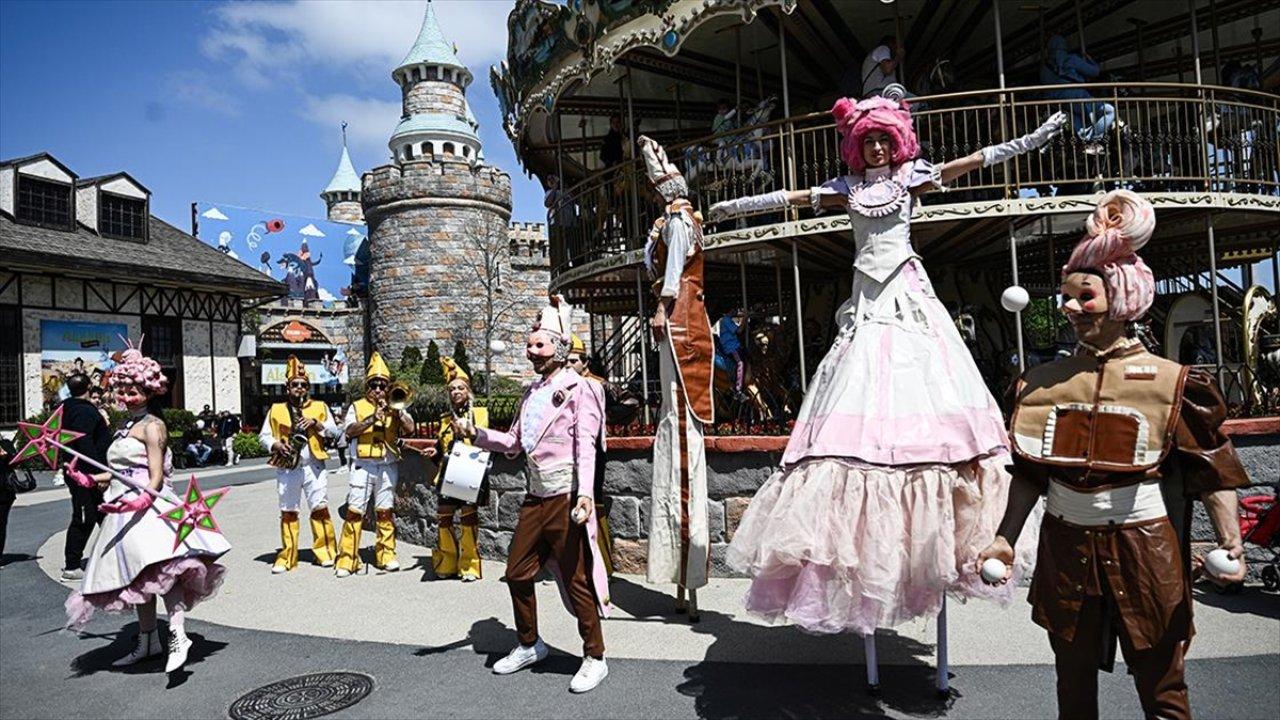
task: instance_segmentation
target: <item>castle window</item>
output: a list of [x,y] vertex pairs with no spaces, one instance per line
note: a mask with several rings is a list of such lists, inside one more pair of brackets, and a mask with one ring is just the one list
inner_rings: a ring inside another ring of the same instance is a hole
[[16,218],[21,222],[58,230],[74,230],[74,219],[72,213],[72,189],[70,185],[36,178],[28,175],[18,174],[17,181],[17,195]]
[[433,157],[434,155],[432,143],[428,142],[422,142],[422,154],[426,157]]
[[454,145],[451,143],[444,143],[443,148],[444,155],[451,156],[455,154]]
[[108,193],[101,193],[99,204],[99,229],[102,235],[114,238],[145,241],[147,237],[147,208],[144,200],[119,196]]
[[437,66],[431,66],[428,77],[432,80],[439,80],[441,73],[441,68]]
[[403,152],[405,160],[410,160],[414,157],[413,153],[412,144],[404,146]]
[[469,146],[464,145],[463,148],[463,154],[464,158],[469,158],[470,156],[470,150]]

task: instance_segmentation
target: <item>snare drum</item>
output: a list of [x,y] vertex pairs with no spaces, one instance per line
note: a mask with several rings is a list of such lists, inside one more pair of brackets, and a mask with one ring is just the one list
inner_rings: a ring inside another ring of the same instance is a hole
[[445,468],[441,479],[440,492],[441,496],[458,500],[470,504],[476,504],[484,480],[491,464],[490,452],[461,442],[455,442],[446,460]]

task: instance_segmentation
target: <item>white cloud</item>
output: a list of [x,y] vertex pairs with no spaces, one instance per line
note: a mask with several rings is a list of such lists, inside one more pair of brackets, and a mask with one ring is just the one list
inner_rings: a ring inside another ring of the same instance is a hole
[[320,125],[336,129],[344,121],[348,123],[347,136],[349,144],[355,149],[380,151],[380,156],[389,154],[386,144],[400,118],[401,102],[370,98],[338,93],[322,96],[307,95],[303,101],[303,113],[306,118]]
[[200,216],[208,219],[225,221],[230,219],[221,211],[217,207],[212,207],[200,215]]
[[[389,73],[410,49],[420,27],[425,7],[423,2],[391,2],[364,0],[331,0],[317,3],[298,0],[284,3],[232,3],[220,6],[213,12],[214,20],[200,47],[212,59],[235,63],[237,77],[256,88],[270,78],[304,73],[310,64],[319,64],[330,70],[350,70],[391,83]],[[444,36],[457,45],[460,59],[471,67],[477,77],[484,77],[488,66],[505,56],[507,37],[505,21],[514,3],[509,0],[435,1],[434,6]]]
[[300,234],[307,237],[322,238],[326,235],[313,224],[308,224],[299,231]]
[[317,289],[318,299],[322,301],[335,301],[338,299],[330,293],[327,289],[321,287]]

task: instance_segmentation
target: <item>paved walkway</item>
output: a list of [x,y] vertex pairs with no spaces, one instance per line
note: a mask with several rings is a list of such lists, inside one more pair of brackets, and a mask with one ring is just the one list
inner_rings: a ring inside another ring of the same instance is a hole
[[[67,589],[56,582],[66,511],[65,491],[25,494],[13,511],[10,552],[37,557],[0,571],[0,717],[111,716],[225,717],[226,707],[240,694],[273,680],[317,670],[355,669],[378,678],[374,695],[341,715],[352,717],[449,716],[462,717],[721,717],[770,715],[916,717],[1047,717],[1053,714],[1053,677],[1046,637],[1030,620],[1024,593],[1008,610],[978,602],[948,606],[954,695],[948,702],[935,701],[930,690],[936,623],[925,620],[880,633],[878,644],[886,695],[876,700],[862,693],[861,639],[849,636],[821,637],[763,624],[740,611],[745,580],[715,579],[700,595],[704,620],[694,626],[671,612],[670,588],[648,586],[640,577],[618,577],[611,590],[617,610],[604,626],[612,674],[597,692],[572,698],[564,690],[581,644],[551,582],[539,586],[543,636],[560,653],[541,671],[500,679],[484,669],[515,643],[501,563],[486,562],[484,579],[474,584],[432,580],[428,550],[402,543],[398,553],[407,570],[337,579],[327,570],[307,564],[281,577],[269,574],[278,541],[274,485],[265,469],[249,469],[222,476],[205,487],[240,483],[217,510],[219,521],[235,547],[225,558],[229,578],[218,596],[194,611],[195,660],[181,679],[165,679],[154,666],[123,673],[108,670],[110,660],[125,652],[132,618],[98,617],[81,638],[57,630]],[[1196,638],[1188,658],[1194,703],[1201,716],[1272,717],[1280,702],[1280,599],[1251,588],[1238,598],[1198,593]],[[1140,713],[1123,671],[1103,678],[1103,706],[1122,718]],[[336,506],[345,493],[345,476],[336,475],[329,490]]]

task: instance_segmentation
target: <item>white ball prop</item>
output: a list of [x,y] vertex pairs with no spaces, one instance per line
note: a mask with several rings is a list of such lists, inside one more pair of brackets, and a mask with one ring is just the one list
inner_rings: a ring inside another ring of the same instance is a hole
[[1026,289],[1015,285],[1008,288],[1002,293],[1000,302],[1003,308],[1010,312],[1021,312],[1029,303],[1029,295]]
[[490,344],[490,350],[496,354],[503,354],[507,348],[507,343],[504,341],[494,339]]
[[1222,577],[1231,576],[1238,572],[1240,567],[1239,559],[1232,559],[1226,549],[1218,548],[1209,552],[1206,557],[1204,563],[1207,570],[1216,577]]
[[997,558],[989,558],[981,565],[981,575],[984,580],[990,583],[996,583],[1005,579],[1007,570],[1006,564]]

